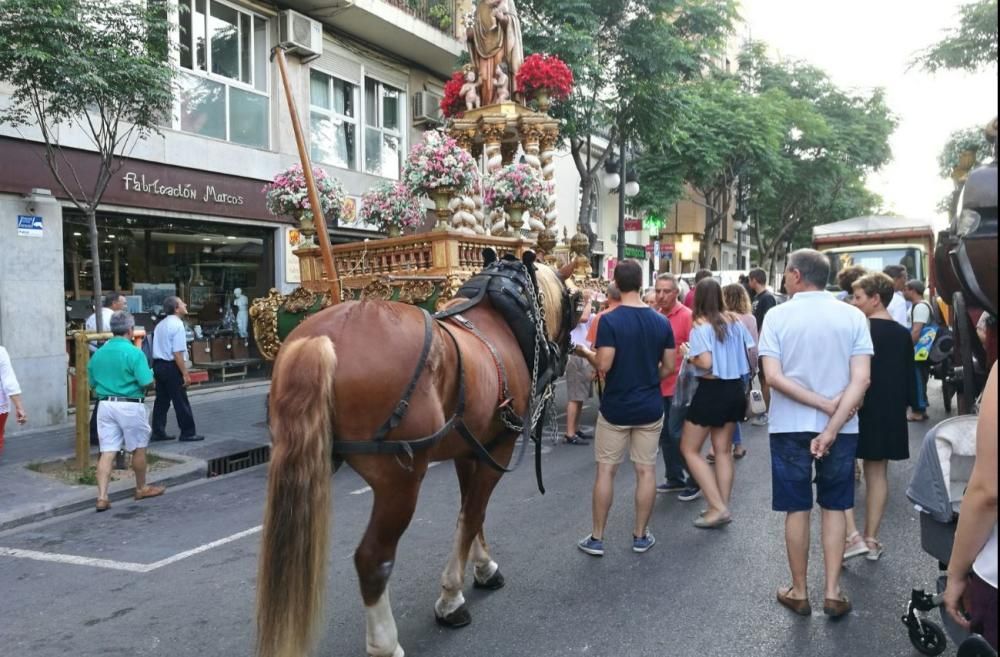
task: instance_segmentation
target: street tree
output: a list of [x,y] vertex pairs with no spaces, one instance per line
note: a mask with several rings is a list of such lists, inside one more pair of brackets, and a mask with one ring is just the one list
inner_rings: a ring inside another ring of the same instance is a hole
[[[28,136],[44,143],[44,159],[60,191],[88,218],[95,300],[103,296],[96,212],[108,185],[138,141],[157,131],[171,111],[173,70],[169,60],[167,3],[162,0],[142,2],[108,2],[104,0],[0,0],[0,80],[12,88],[10,103],[0,108],[0,122],[31,131]],[[82,136],[88,150],[97,152],[96,170],[77,168],[68,154],[66,140]],[[101,312],[96,312],[97,331],[104,331]]]
[[807,244],[810,230],[813,226],[873,212],[881,205],[881,199],[865,188],[865,178],[891,160],[889,139],[897,122],[886,103],[884,92],[880,88],[869,92],[846,91],[837,87],[822,70],[802,62],[770,60],[762,43],[748,44],[741,54],[740,65],[746,79],[751,81],[754,93],[771,94],[774,105],[783,107],[779,161],[771,170],[770,175],[754,176],[750,197],[750,212],[756,219],[753,234],[762,266],[774,273],[776,259],[787,249]]
[[[579,223],[593,244],[595,237],[589,224],[595,198],[597,177],[612,152],[612,147],[622,139],[640,148],[647,146],[654,135],[658,137],[671,117],[670,90],[683,81],[700,77],[714,57],[718,57],[737,17],[736,0],[523,0],[517,4],[521,15],[526,51],[556,54],[573,69],[576,86],[570,98],[553,112],[563,123],[562,136],[567,139],[580,180],[581,201]],[[595,137],[605,142],[605,148],[594,147]]]
[[959,25],[951,29],[943,39],[924,50],[919,54],[914,63],[931,72],[942,70],[957,70],[974,72],[996,67],[998,59],[998,0],[976,0],[962,6],[959,11]]

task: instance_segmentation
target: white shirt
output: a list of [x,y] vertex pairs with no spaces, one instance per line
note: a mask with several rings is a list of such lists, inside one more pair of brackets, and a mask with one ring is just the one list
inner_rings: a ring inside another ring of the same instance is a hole
[[571,343],[587,347],[588,348],[592,348],[592,344],[587,339],[587,335],[594,318],[593,312],[587,319],[588,320],[579,322],[575,328],[571,332],[570,337]]
[[982,580],[991,585],[994,589],[998,589],[998,532],[997,525],[995,524],[990,536],[983,548],[977,557],[973,565],[973,570]]
[[[110,324],[114,311],[110,308],[106,307],[102,307],[102,327],[104,332],[110,332]],[[96,317],[96,313],[92,313],[85,322],[85,330],[89,332],[96,332],[97,328]],[[88,344],[91,352],[96,352],[99,346],[98,342],[92,341]]]
[[13,369],[9,355],[5,348],[0,345],[0,414],[8,413],[10,409],[10,396],[21,394],[20,386]]
[[[852,305],[846,304],[824,291],[797,292],[790,300],[771,309],[764,324],[759,344],[759,356],[779,359],[784,376],[814,392],[831,399],[840,394],[850,382],[850,358],[859,355],[873,355],[874,351],[867,320],[863,313]],[[818,409],[799,403],[772,387],[768,429],[771,433],[804,432],[822,433],[830,418]],[[859,433],[857,416],[843,426],[840,433]]]
[[920,323],[926,326],[931,322],[931,308],[927,302],[919,302],[912,305],[910,314],[911,328],[913,323]]
[[170,315],[163,319],[156,327],[154,331],[152,345],[152,353],[154,360],[160,360],[173,361],[175,352],[184,352],[184,360],[188,359],[186,331],[183,321],[177,315]]
[[887,310],[894,320],[905,328],[910,329],[909,318],[907,310],[907,302],[899,290],[894,293]]

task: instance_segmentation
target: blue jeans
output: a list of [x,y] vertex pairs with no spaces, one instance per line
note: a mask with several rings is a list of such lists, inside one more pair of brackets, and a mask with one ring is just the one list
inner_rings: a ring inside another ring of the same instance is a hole
[[929,377],[929,365],[925,362],[915,363],[915,405],[913,410],[920,413],[925,413],[928,406],[926,391],[927,382]]
[[672,397],[663,397],[664,420],[659,439],[659,446],[662,454],[665,467],[665,476],[668,481],[688,482],[688,478],[685,468],[685,461],[681,455],[679,447],[682,429],[686,413],[686,408],[672,408]]

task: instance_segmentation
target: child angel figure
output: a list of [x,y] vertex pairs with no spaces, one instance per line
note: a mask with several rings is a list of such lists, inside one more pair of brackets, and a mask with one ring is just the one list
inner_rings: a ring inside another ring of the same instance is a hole
[[482,83],[478,78],[475,69],[470,67],[466,69],[465,78],[465,82],[461,88],[459,94],[464,98],[467,110],[477,109],[481,107],[481,101],[478,90]]
[[506,62],[502,62],[497,65],[494,78],[494,93],[497,103],[501,103],[510,100],[509,77],[507,74],[507,66]]
[[488,0],[489,4],[492,8],[492,17],[500,24],[506,24],[509,13],[509,6],[507,0]]

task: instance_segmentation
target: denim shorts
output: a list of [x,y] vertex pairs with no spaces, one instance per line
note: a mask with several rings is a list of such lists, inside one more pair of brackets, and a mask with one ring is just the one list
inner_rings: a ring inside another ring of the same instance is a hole
[[[854,462],[859,434],[839,434],[826,456],[818,460],[813,459],[810,450],[810,443],[818,434],[814,432],[788,432],[770,434],[772,478],[772,507],[774,511],[785,512],[810,511],[813,506],[812,484],[816,483],[816,501],[821,508],[828,510],[846,510],[854,507]],[[815,477],[813,472],[815,463]]]

